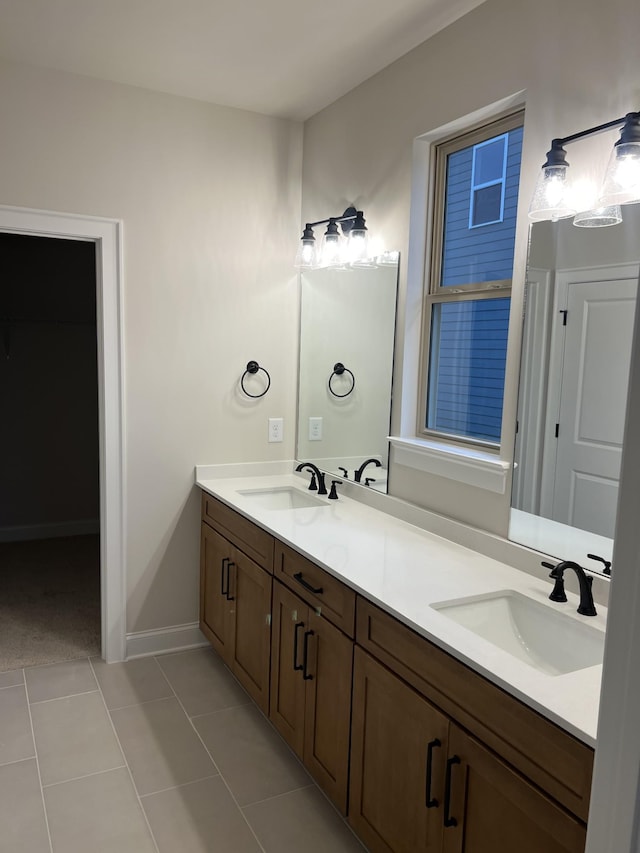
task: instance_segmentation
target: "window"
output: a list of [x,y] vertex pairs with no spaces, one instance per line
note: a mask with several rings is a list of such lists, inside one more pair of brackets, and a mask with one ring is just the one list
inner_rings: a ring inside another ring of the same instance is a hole
[[499,446],[500,437],[522,139],[523,112],[519,112],[458,137],[441,142],[435,149],[435,168],[432,249],[423,327],[423,368],[420,434],[483,445]]

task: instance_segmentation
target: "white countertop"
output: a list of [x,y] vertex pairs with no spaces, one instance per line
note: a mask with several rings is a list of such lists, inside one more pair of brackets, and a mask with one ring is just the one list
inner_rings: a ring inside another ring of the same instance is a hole
[[198,469],[196,484],[328,571],[402,622],[589,745],[595,747],[602,664],[562,675],[548,675],[521,661],[437,612],[431,604],[504,590],[515,590],[548,606],[561,609],[568,617],[605,631],[607,609],[598,604],[598,616],[589,619],[576,614],[577,597],[568,591],[568,603],[549,603],[551,581],[535,577],[344,496],[321,507],[278,510],[261,508],[253,498],[241,495],[238,491],[293,486],[305,492],[307,480],[292,474],[219,478],[211,476],[214,466]]

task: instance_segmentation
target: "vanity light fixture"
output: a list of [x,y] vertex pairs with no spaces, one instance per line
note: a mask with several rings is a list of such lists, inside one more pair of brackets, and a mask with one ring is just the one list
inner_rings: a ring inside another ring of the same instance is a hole
[[[297,253],[295,263],[296,267],[306,269],[318,267],[339,266],[345,263],[356,265],[365,265],[369,263],[368,256],[368,230],[366,226],[363,212],[349,206],[341,216],[331,217],[311,223],[306,223]],[[326,224],[327,228],[322,240],[321,248],[318,253],[313,227]]]
[[[562,138],[554,138],[538,178],[529,210],[530,221],[555,220],[577,215],[574,224],[583,227],[601,227],[617,224],[622,218],[619,205],[640,202],[640,112],[630,112],[625,116]],[[568,164],[564,146],[574,141],[621,126],[621,138],[615,143],[596,209],[578,212],[571,204],[567,179]]]

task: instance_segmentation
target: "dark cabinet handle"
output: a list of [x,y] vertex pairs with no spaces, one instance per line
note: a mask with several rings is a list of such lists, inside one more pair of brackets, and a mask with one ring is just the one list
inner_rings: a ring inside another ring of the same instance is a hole
[[235,567],[235,563],[230,560],[227,564],[227,582],[226,597],[228,601],[235,601],[234,596],[230,595],[230,568]]
[[313,636],[315,632],[312,630],[307,630],[304,635],[303,656],[303,680],[313,680],[313,675],[307,673],[308,657],[308,645],[309,637]]
[[442,746],[441,742],[438,738],[434,738],[427,746],[426,778],[425,795],[425,803],[427,808],[433,808],[438,806],[439,804],[437,799],[431,796],[432,771],[433,767],[433,750]]
[[300,627],[304,627],[304,622],[299,622],[295,624],[294,631],[293,663],[293,669],[297,671],[303,670],[303,665],[297,663],[298,657],[298,630]]
[[318,595],[323,593],[323,587],[315,588],[307,581],[303,577],[302,572],[297,572],[292,577],[306,589],[311,592]]
[[228,596],[228,572],[226,576],[227,580],[227,589],[225,589],[225,572],[227,571],[230,558],[226,557],[221,560],[221,596]]
[[451,784],[452,770],[453,766],[461,763],[461,759],[456,754],[447,760],[446,768],[445,787],[444,818],[444,827],[456,827],[458,823],[456,818],[450,815],[451,799]]

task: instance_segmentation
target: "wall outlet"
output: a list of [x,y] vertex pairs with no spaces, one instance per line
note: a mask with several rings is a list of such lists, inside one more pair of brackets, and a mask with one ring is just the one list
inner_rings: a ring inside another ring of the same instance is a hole
[[268,442],[283,442],[283,418],[268,418]]
[[323,417],[310,417],[309,420],[308,441],[318,441],[322,440]]

